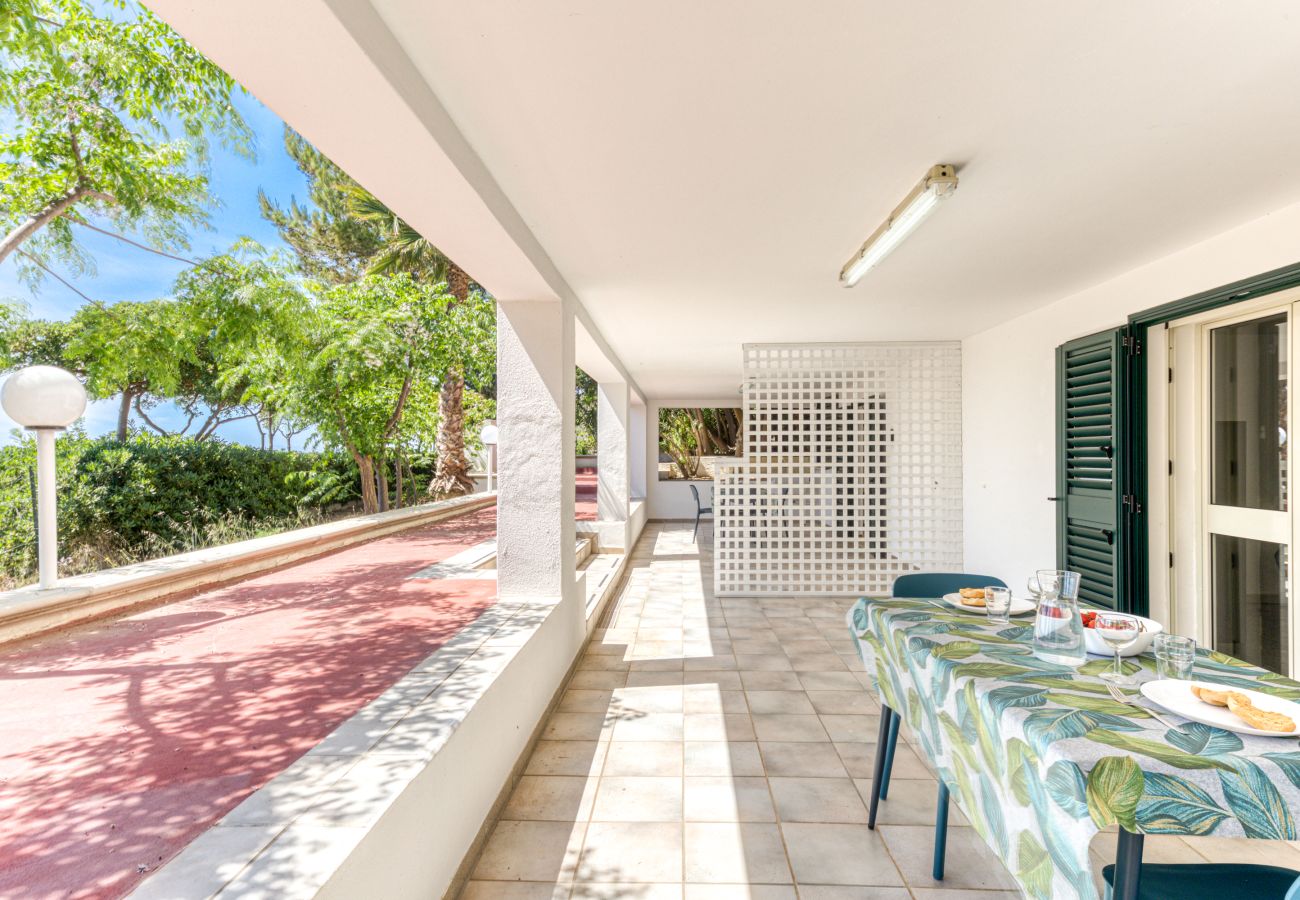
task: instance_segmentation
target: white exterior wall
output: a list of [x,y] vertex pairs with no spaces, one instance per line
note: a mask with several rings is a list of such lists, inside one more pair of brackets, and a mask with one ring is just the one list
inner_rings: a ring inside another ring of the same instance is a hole
[[1054,348],[1067,340],[1123,324],[1130,314],[1300,261],[1300,203],[1284,208],[966,339],[963,345],[964,570],[998,576],[1018,588],[1034,569],[1055,566],[1055,508],[1046,498],[1055,494]]
[[597,499],[598,519],[603,522],[625,522],[628,517],[630,491],[629,478],[629,392],[626,382],[602,382],[598,384],[597,410],[598,430],[597,443]]
[[741,396],[679,399],[670,398],[647,401],[644,434],[644,473],[649,520],[695,520],[696,506],[689,489],[689,484],[695,484],[700,493],[701,502],[706,506],[712,505],[713,485],[711,481],[660,481],[658,475],[658,425],[660,408],[740,408],[742,404]]

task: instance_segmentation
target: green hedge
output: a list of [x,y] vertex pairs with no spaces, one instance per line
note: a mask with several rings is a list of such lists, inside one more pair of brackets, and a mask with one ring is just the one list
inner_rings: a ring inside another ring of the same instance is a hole
[[[58,442],[58,479],[60,555],[81,571],[208,545],[213,526],[237,539],[244,532],[275,531],[325,505],[346,502],[357,496],[357,471],[350,459],[336,455],[262,450],[215,441],[197,442],[186,438],[138,436],[122,444],[110,438],[91,439],[78,435],[64,435]],[[35,463],[34,443],[28,439],[23,445],[0,448],[0,566],[9,577],[19,579],[35,570],[35,554],[29,470]]]

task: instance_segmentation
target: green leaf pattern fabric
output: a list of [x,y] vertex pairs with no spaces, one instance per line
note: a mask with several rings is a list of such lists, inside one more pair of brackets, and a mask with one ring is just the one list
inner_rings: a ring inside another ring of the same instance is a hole
[[[884,702],[905,716],[922,751],[929,756],[967,818],[1008,868],[1030,898],[1097,897],[1087,858],[1089,843],[1097,831],[1116,822],[1136,832],[1295,840],[1299,836],[1294,811],[1300,808],[1300,754],[1293,741],[1240,735],[1194,722],[1170,731],[1145,712],[1114,702],[1098,676],[1110,663],[1099,658],[1076,670],[1044,662],[1032,656],[1028,623],[990,626],[985,616],[956,610],[937,600],[862,599],[848,612],[849,629]],[[1300,683],[1216,652],[1198,653],[1196,678],[1300,700]],[[1156,678],[1150,658],[1128,660],[1139,681]],[[1147,705],[1132,686],[1130,696]]]

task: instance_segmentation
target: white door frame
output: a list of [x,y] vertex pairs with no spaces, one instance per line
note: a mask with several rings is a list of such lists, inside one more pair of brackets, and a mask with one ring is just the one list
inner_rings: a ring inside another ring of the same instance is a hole
[[[1209,501],[1211,399],[1208,384],[1210,330],[1280,312],[1288,312],[1287,378],[1287,420],[1290,431],[1295,431],[1297,403],[1295,349],[1300,346],[1300,287],[1169,322],[1150,366],[1167,365],[1168,375],[1148,381],[1159,386],[1150,399],[1151,451],[1164,447],[1165,457],[1154,456],[1149,465],[1152,499],[1165,515],[1152,515],[1151,559],[1160,560],[1156,553],[1171,554],[1172,566],[1152,566],[1152,611],[1158,614],[1162,605],[1170,631],[1191,635],[1204,646],[1213,646],[1212,588],[1209,561],[1211,533],[1227,533],[1286,545],[1287,549],[1288,642],[1290,673],[1300,672],[1300,614],[1296,607],[1297,568],[1294,558],[1298,516],[1293,468],[1288,471],[1287,511],[1281,512],[1211,505]],[[1294,468],[1295,457],[1289,454],[1288,463]]]

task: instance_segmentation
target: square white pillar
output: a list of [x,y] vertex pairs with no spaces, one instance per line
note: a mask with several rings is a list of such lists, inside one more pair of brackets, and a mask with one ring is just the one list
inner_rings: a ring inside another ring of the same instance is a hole
[[598,383],[597,424],[597,455],[598,477],[597,505],[598,519],[603,522],[621,522],[627,520],[629,508],[629,391],[626,382],[603,382]]
[[575,515],[575,405],[574,317],[559,301],[499,301],[497,336],[498,368],[497,398],[499,485],[497,509],[498,589],[500,600],[564,600],[576,596]]
[[629,410],[629,423],[628,438],[629,442],[630,494],[633,498],[643,499],[647,497],[647,405],[633,397]]

